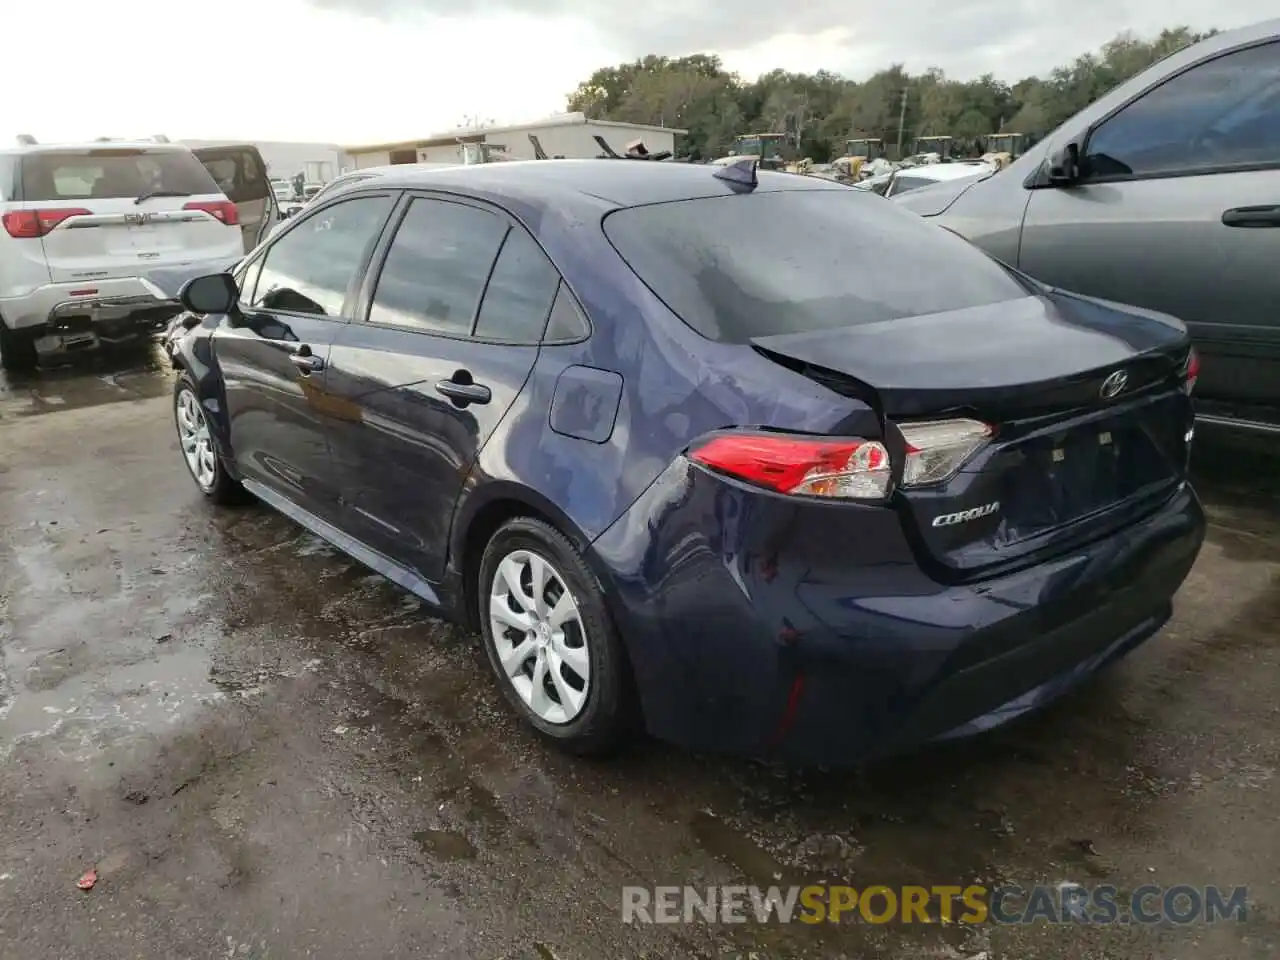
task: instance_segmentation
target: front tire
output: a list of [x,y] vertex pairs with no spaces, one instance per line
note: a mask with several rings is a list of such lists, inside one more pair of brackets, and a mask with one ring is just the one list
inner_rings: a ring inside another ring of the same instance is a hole
[[603,756],[619,749],[635,729],[636,712],[625,651],[605,607],[602,587],[573,545],[563,534],[541,520],[523,517],[508,521],[493,536],[482,557],[476,591],[482,636],[489,660],[504,696],[531,727],[561,749],[583,756]]
[[174,417],[184,461],[192,478],[203,495],[215,503],[225,505],[244,503],[249,496],[240,484],[228,474],[218,452],[193,379],[185,372],[176,382],[174,392]]
[[0,367],[11,372],[29,372],[35,370],[38,364],[38,359],[35,343],[36,337],[28,330],[10,330],[0,318]]

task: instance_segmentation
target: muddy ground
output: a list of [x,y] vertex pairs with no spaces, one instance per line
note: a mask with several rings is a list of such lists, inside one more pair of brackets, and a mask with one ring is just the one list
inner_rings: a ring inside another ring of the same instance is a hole
[[[180,460],[169,413],[169,375],[144,357],[100,360],[0,387],[0,950],[3,958],[518,958],[841,957],[1136,958],[1274,958],[1279,952],[1280,659],[1275,636],[1280,603],[1280,470],[1257,449],[1200,438],[1197,477],[1213,526],[1169,628],[1121,665],[1046,713],[995,735],[856,772],[791,772],[759,764],[693,756],[652,743],[609,765],[573,761],[543,748],[513,722],[491,682],[474,638],[427,617],[416,601],[264,508],[217,511],[201,502]],[[1248,885],[1248,921],[1151,929],[1136,926],[732,925],[622,926],[622,885],[794,882],[818,879],[856,884],[1031,883]],[[76,878],[96,864],[97,887],[81,893]]]

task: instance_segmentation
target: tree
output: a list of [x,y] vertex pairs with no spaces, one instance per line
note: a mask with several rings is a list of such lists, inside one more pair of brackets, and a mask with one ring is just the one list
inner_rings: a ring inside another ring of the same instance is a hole
[[1036,140],[1110,89],[1165,56],[1216,31],[1201,35],[1184,26],[1167,29],[1147,40],[1128,32],[1119,34],[1096,52],[1086,53],[1040,77],[1029,77],[1011,86],[988,75],[969,80],[954,80],[935,68],[913,77],[901,64],[892,65],[859,83],[824,69],[812,74],[773,70],[747,82],[725,69],[719,57],[705,53],[676,58],[651,55],[631,62],[597,69],[568,96],[568,109],[596,118],[669,126],[689,130],[677,149],[697,160],[725,156],[737,135],[761,132],[786,133],[791,154],[824,161],[843,154],[845,140],[856,137],[881,138],[890,148],[898,142],[900,119],[906,146],[917,136],[950,135],[966,147],[995,132],[1018,132]]

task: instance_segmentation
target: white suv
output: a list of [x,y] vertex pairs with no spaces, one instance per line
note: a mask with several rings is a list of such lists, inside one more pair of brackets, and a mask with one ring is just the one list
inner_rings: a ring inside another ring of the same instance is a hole
[[40,145],[24,135],[16,147],[0,151],[0,365],[15,371],[35,366],[39,357],[126,340],[162,327],[180,308],[175,302],[159,299],[140,277],[153,268],[241,256],[244,249],[237,210],[189,148],[178,144],[107,141],[72,145]]

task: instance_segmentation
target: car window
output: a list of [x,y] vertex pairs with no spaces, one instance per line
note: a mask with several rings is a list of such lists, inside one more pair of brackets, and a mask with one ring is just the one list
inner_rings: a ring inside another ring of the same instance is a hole
[[242,303],[249,304],[253,303],[253,298],[263,263],[263,257],[258,257],[239,271],[235,277],[240,294],[239,298]]
[[388,195],[354,198],[336,203],[301,221],[272,244],[267,252],[250,305],[259,308],[332,317],[340,316],[348,289],[363,263],[365,256],[390,212],[394,200]]
[[888,196],[895,196],[909,191],[936,184],[939,181],[917,177],[904,177],[900,176],[894,178],[891,182],[891,186],[888,192]]
[[490,276],[475,329],[475,336],[512,342],[535,343],[541,338],[559,283],[559,274],[533,238],[523,228],[513,227],[509,232]]
[[1086,170],[1091,177],[1173,174],[1194,170],[1213,170],[1280,162],[1280,43],[1273,42],[1231,53],[1195,67],[1143,95],[1104,123],[1091,135],[1086,150]]
[[576,300],[565,285],[561,283],[551,310],[544,338],[547,342],[563,342],[580,340],[589,333],[589,326]]
[[435,333],[469,336],[485,286],[507,231],[507,222],[495,215],[466,204],[415,198],[408,209],[391,244],[377,282],[368,321]]
[[264,198],[270,191],[270,185],[257,152],[250,148],[204,148],[195,153],[226,196],[235,203],[243,203]]
[[149,150],[142,148],[103,148],[73,151],[44,151],[31,153],[21,158],[23,199],[27,201],[81,200],[135,198],[149,192],[160,191],[183,195],[205,195],[218,193],[219,189],[214,180],[193,154],[185,150]]
[[638,275],[677,315],[706,338],[744,344],[754,337],[832,329],[1007,302],[1027,296],[1029,291],[1011,272],[966,241],[897,206],[865,192],[840,188],[781,191],[696,199],[621,209],[606,216],[603,227],[610,241]]

